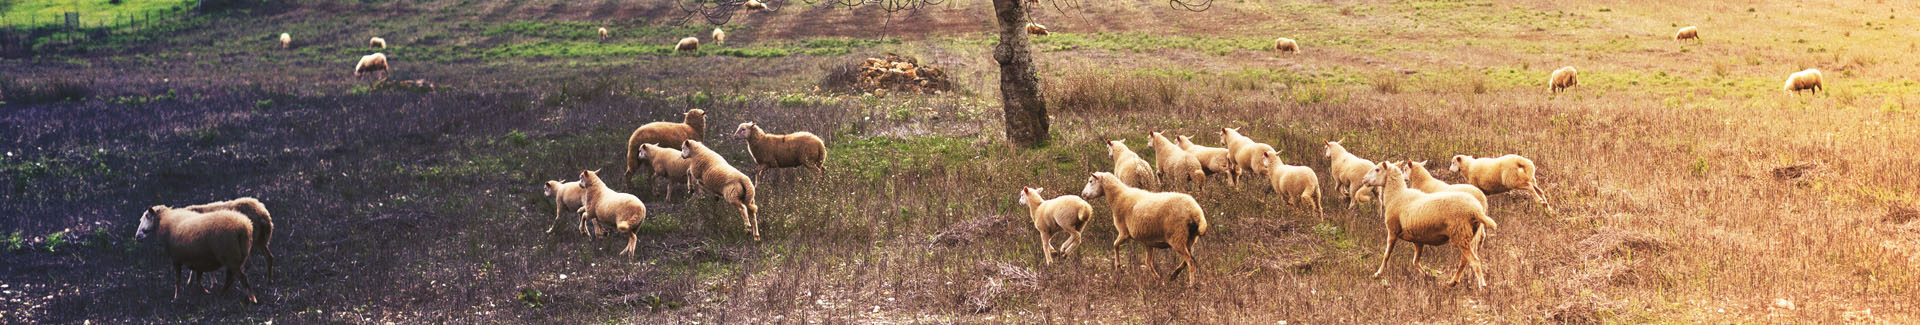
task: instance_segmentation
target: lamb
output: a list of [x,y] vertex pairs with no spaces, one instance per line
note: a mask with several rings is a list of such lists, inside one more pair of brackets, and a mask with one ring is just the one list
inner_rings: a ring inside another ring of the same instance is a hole
[[1476,186],[1487,195],[1499,194],[1514,190],[1526,190],[1534,195],[1536,201],[1552,213],[1553,209],[1547,204],[1544,192],[1538,184],[1535,176],[1537,169],[1535,162],[1521,156],[1509,154],[1501,157],[1485,158],[1476,158],[1466,155],[1455,155],[1452,159],[1451,171],[1464,176],[1465,183]]
[[654,179],[670,181],[662,184],[666,189],[665,199],[671,200],[672,188],[671,183],[676,182],[685,182],[690,193],[693,189],[688,172],[690,164],[688,160],[680,158],[683,154],[680,150],[663,147],[650,143],[644,143],[636,155],[636,159],[651,166],[651,174]]
[[1168,180],[1179,180],[1186,185],[1190,191],[1198,190],[1205,184],[1205,172],[1198,158],[1192,154],[1180,148],[1165,137],[1161,131],[1150,131],[1150,147],[1154,150],[1156,157],[1156,165],[1159,166],[1161,172],[1160,176]]
[[1465,193],[1473,196],[1482,207],[1491,208],[1487,203],[1486,194],[1476,186],[1468,184],[1449,184],[1434,178],[1426,167],[1426,161],[1408,161],[1401,166],[1407,166],[1407,180],[1410,187],[1429,193],[1448,192],[1446,191]]
[[177,300],[181,282],[181,266],[196,272],[210,272],[224,267],[227,271],[226,285],[221,291],[230,290],[236,277],[243,286],[250,303],[259,304],[251,285],[245,274],[245,267],[254,236],[252,223],[244,214],[234,211],[216,211],[209,213],[201,213],[183,209],[173,209],[161,204],[149,208],[143,215],[136,233],[136,239],[145,239],[150,234],[157,234],[163,242],[165,250],[172,262],[174,270],[174,292],[173,299]]
[[610,32],[607,28],[603,27],[599,27],[597,30],[600,39],[604,40],[610,37]]
[[1275,40],[1274,49],[1281,52],[1297,53],[1299,49],[1296,41],[1292,39],[1282,37]]
[[652,143],[667,148],[679,148],[688,140],[703,140],[705,129],[705,111],[701,109],[691,109],[683,114],[683,122],[679,123],[669,122],[653,122],[645,124],[638,128],[631,134],[627,145],[626,160],[626,169],[623,176],[631,189],[631,179],[635,170],[639,169],[640,163],[636,156],[642,144]]
[[697,51],[699,47],[699,39],[692,37],[687,37],[680,40],[675,47],[675,51],[686,52]]
[[[545,233],[552,233],[557,227],[558,222],[563,221],[566,211],[576,211],[582,206],[584,191],[578,181],[565,183],[550,180],[545,182],[543,195],[554,198],[555,212],[555,221]],[[578,226],[583,233],[588,232],[587,223],[581,222]]]
[[682,159],[690,159],[689,172],[694,182],[707,192],[718,195],[737,207],[741,213],[744,225],[752,234],[756,242],[761,240],[757,217],[757,206],[754,202],[755,188],[752,180],[726,162],[724,158],[697,140],[687,140],[683,147]]
[[1461,265],[1447,285],[1457,284],[1463,275],[1471,270],[1478,285],[1485,287],[1484,272],[1477,255],[1478,248],[1486,231],[1497,228],[1497,223],[1487,217],[1485,206],[1478,204],[1470,194],[1453,192],[1425,193],[1419,190],[1408,188],[1401,171],[1392,163],[1376,163],[1363,179],[1366,184],[1380,188],[1383,220],[1388,237],[1379,268],[1371,276],[1377,279],[1382,273],[1398,241],[1407,241],[1416,245],[1414,262],[1417,267],[1423,245],[1451,245],[1461,249]]
[[182,209],[199,213],[210,213],[218,211],[232,211],[239,212],[247,217],[253,229],[252,250],[257,250],[265,255],[267,266],[267,279],[270,284],[274,273],[275,256],[269,246],[272,236],[274,227],[271,214],[262,202],[255,198],[249,197],[243,197],[237,199],[183,207]]
[[768,9],[765,4],[757,0],[747,0],[743,5],[743,7],[749,10],[764,10]]
[[804,166],[825,172],[824,161],[827,151],[823,141],[812,133],[803,131],[783,135],[766,133],[752,122],[746,122],[739,125],[733,135],[737,138],[744,138],[748,144],[749,152],[759,167],[752,178],[765,180],[760,175],[771,168],[780,168]]
[[[1201,236],[1205,235],[1208,225],[1201,208],[1191,195],[1168,192],[1152,192],[1130,187],[1112,174],[1104,172],[1094,172],[1081,193],[1085,198],[1099,198],[1105,195],[1113,209],[1112,216],[1117,235],[1112,247],[1117,255],[1120,245],[1130,239],[1137,241],[1136,250],[1157,279],[1161,276],[1148,251],[1139,248],[1170,248],[1184,260],[1181,265],[1175,268],[1168,280],[1176,279],[1181,271],[1190,267],[1192,271],[1187,277],[1189,288],[1196,285],[1195,274],[1201,272],[1193,257]],[[1114,260],[1118,268],[1121,259],[1116,256]]]
[[1304,203],[1317,213],[1322,212],[1321,201],[1321,193],[1317,174],[1310,167],[1287,165],[1281,161],[1278,151],[1268,150],[1263,153],[1266,172],[1273,191],[1281,196],[1283,203],[1290,206]]
[[379,37],[372,37],[369,41],[370,48],[379,49],[385,49],[387,46],[387,42],[383,38]]
[[1029,33],[1030,34],[1038,36],[1046,36],[1050,34],[1047,27],[1043,25],[1036,23],[1031,23],[1031,22],[1027,24],[1026,28]]
[[1572,65],[1555,70],[1551,75],[1550,82],[1550,92],[1560,92],[1578,84],[1577,77],[1577,71]]
[[724,44],[726,39],[726,34],[723,30],[719,28],[715,28],[711,33],[711,37],[714,39],[716,44]]
[[[1050,200],[1044,199],[1040,194],[1043,188],[1023,188],[1019,202],[1028,207],[1034,226],[1039,235],[1044,251],[1046,263],[1051,265],[1055,251],[1060,252],[1063,257],[1068,254],[1082,242],[1083,227],[1092,216],[1094,210],[1086,200],[1074,195],[1063,195]],[[1065,231],[1069,237],[1057,251],[1052,244],[1053,234]]]
[[289,48],[292,41],[292,39],[288,33],[281,33],[279,36],[279,41],[283,49]]
[[1802,90],[1810,90],[1812,94],[1816,94],[1822,90],[1822,73],[1816,69],[1809,69],[1789,75],[1784,85],[1784,89],[1795,95]]
[[379,72],[381,81],[386,79],[386,71],[389,70],[389,63],[386,55],[382,53],[375,53],[370,55],[364,56],[359,61],[356,66],[354,74],[356,77],[365,72]]
[[1329,175],[1335,188],[1349,203],[1349,209],[1355,208],[1360,200],[1358,195],[1361,190],[1365,189],[1367,185],[1360,181],[1372,167],[1374,163],[1369,160],[1360,158],[1347,151],[1339,141],[1331,141],[1326,144],[1325,156],[1330,159]]
[[578,210],[583,220],[591,220],[597,225],[613,224],[616,230],[629,236],[629,243],[620,254],[633,256],[637,245],[637,227],[646,219],[646,208],[643,202],[634,195],[616,192],[605,185],[601,178],[597,176],[597,171],[582,170],[577,188],[581,190],[581,206]]
[[1265,165],[1263,152],[1274,150],[1271,146],[1253,141],[1252,139],[1239,133],[1237,128],[1222,128],[1222,141],[1233,157],[1233,163],[1236,168],[1236,175],[1242,176],[1247,175],[1264,176],[1265,170],[1258,167]]
[[1692,39],[1700,42],[1697,26],[1687,26],[1678,30],[1674,36],[1674,40],[1681,40]]
[[1114,169],[1113,174],[1124,183],[1130,187],[1141,188],[1158,188],[1158,176],[1148,163],[1137,154],[1128,148],[1124,139],[1108,141],[1107,145],[1110,157],[1114,160]]
[[1204,171],[1209,175],[1225,173],[1230,187],[1237,187],[1237,171],[1232,156],[1226,148],[1210,147],[1194,144],[1191,136],[1178,136],[1180,148],[1191,153],[1200,161]]

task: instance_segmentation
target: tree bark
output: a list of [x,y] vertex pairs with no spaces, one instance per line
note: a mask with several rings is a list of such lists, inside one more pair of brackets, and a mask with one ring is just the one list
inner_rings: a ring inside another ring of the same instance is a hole
[[1011,144],[1028,148],[1044,146],[1049,141],[1048,124],[1045,103],[1042,99],[1037,75],[1033,67],[1029,39],[1026,29],[1027,21],[1024,0],[992,0],[1000,29],[1000,41],[994,51],[994,57],[1000,68],[1000,86],[1007,137]]

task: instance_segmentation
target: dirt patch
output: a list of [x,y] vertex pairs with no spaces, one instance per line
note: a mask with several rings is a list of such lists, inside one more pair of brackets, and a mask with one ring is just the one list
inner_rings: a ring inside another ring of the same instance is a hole
[[1644,256],[1650,254],[1659,254],[1671,249],[1672,245],[1666,240],[1640,233],[1616,228],[1604,228],[1576,244],[1577,250],[1582,257],[1588,260],[1635,255]]
[[1820,164],[1814,163],[1804,163],[1796,165],[1777,168],[1771,171],[1771,175],[1777,180],[1784,181],[1791,181],[1800,179],[1811,175],[1823,169]]
[[1882,216],[1881,221],[1890,224],[1903,224],[1920,217],[1920,210],[1913,207],[1892,207],[1886,214]]
[[970,244],[997,231],[1005,231],[1007,225],[1012,218],[1004,215],[993,215],[971,219],[949,226],[934,236],[931,244],[938,247],[952,247]]

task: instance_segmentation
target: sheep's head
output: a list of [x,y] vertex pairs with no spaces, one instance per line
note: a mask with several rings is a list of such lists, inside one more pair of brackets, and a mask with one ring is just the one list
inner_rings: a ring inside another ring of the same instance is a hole
[[1190,148],[1195,145],[1191,140],[1192,136],[1181,135],[1183,136],[1177,136],[1178,141],[1178,145],[1184,149]]
[[1101,172],[1094,172],[1088,179],[1086,185],[1080,195],[1090,198],[1097,198],[1104,194],[1103,191],[1104,187],[1102,186],[1103,178],[1110,179],[1114,177],[1111,173]]
[[1107,142],[1107,146],[1109,150],[1109,156],[1116,156],[1122,152],[1128,150],[1124,138],[1119,140],[1112,140]]
[[683,114],[683,119],[687,121],[692,121],[697,120],[704,121],[705,110],[700,109],[691,109]]
[[635,153],[636,160],[650,160],[654,149],[658,148],[660,147],[651,143],[646,143],[641,145],[640,149]]
[[1260,168],[1272,168],[1273,166],[1277,166],[1283,163],[1279,156],[1277,151],[1273,150],[1268,150],[1262,153],[1265,159],[1259,164],[1261,164]]
[[1388,182],[1393,177],[1401,173],[1391,162],[1379,162],[1363,176],[1362,183],[1366,186],[1381,186]]
[[704,148],[703,144],[696,140],[686,140],[682,147],[681,159],[689,159],[694,157],[696,149]]
[[601,179],[597,176],[598,170],[582,170],[580,178],[580,188],[589,188],[601,184]]
[[745,138],[750,136],[755,133],[761,133],[760,129],[752,122],[744,122],[739,125],[733,135],[736,138]]
[[1463,166],[1469,158],[1470,160],[1472,156],[1464,155],[1455,155],[1452,159],[1452,163],[1449,169],[1450,172],[1461,173]]
[[561,186],[561,182],[549,180],[545,183],[543,195],[550,197],[557,195],[557,189]]
[[156,205],[151,207],[146,211],[142,215],[139,226],[136,231],[135,239],[145,239],[153,230],[157,225],[162,214],[169,211],[169,207],[162,205]]
[[1332,159],[1338,152],[1344,152],[1344,148],[1340,143],[1340,141],[1329,141],[1325,146],[1325,155],[1328,159]]
[[1021,205],[1032,205],[1040,203],[1037,199],[1041,198],[1040,192],[1044,190],[1043,188],[1036,188],[1028,187],[1023,189],[1019,201]]

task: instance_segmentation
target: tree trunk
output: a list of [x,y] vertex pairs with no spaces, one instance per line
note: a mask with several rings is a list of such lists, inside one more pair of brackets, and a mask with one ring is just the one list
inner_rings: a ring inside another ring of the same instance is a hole
[[1045,103],[1042,99],[1037,75],[1033,68],[1029,39],[1026,30],[1027,20],[1024,0],[992,0],[1000,29],[1000,41],[994,52],[994,57],[1000,67],[1000,86],[1007,137],[1013,145],[1032,148],[1045,145],[1049,137]]

